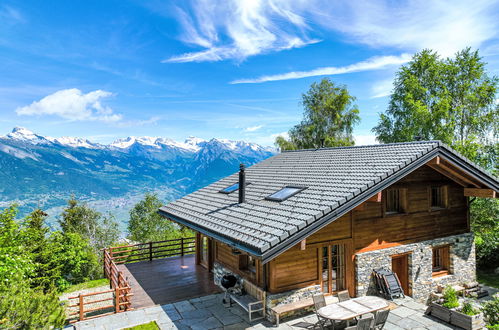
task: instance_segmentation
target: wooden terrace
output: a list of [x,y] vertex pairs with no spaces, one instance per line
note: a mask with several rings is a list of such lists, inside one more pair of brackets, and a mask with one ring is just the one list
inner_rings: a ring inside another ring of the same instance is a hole
[[195,256],[191,253],[190,255],[143,261],[118,265],[118,268],[127,279],[134,295],[132,301],[132,308],[140,308],[166,304],[202,296],[220,292],[222,291],[213,283],[213,275],[206,269],[195,262]]

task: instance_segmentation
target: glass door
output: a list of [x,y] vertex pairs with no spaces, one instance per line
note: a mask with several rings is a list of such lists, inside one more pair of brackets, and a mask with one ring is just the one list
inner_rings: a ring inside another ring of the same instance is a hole
[[199,260],[200,264],[206,268],[210,267],[209,266],[209,244],[210,242],[207,236],[201,235],[200,242]]
[[322,291],[325,293],[332,293],[346,289],[346,274],[345,251],[345,247],[342,243],[338,245],[332,245],[321,247],[322,279]]

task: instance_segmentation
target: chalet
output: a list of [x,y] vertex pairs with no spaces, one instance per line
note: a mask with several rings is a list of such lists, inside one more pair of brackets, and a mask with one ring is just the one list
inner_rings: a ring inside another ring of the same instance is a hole
[[347,289],[352,297],[374,293],[375,286],[371,276],[372,270],[381,267],[392,269],[398,276],[405,293],[419,301],[426,301],[437,284],[455,284],[475,280],[475,251],[473,235],[470,231],[469,207],[475,197],[495,198],[499,188],[498,180],[439,141],[416,142],[292,151],[281,153],[199,190],[160,208],[160,213],[169,220],[187,226],[197,233],[197,262],[213,272],[215,281],[219,284],[222,274],[232,273],[252,283],[265,292],[267,309],[307,297],[318,292],[330,294]]

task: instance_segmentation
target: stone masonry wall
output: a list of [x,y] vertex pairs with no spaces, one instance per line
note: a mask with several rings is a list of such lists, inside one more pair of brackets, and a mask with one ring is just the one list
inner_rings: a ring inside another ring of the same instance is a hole
[[[430,293],[435,289],[437,285],[451,285],[474,281],[476,280],[476,267],[474,237],[472,233],[457,235],[389,248],[357,254],[355,259],[356,292],[357,296],[376,294],[376,287],[372,275],[372,270],[382,267],[391,269],[391,256],[409,252],[409,287],[412,288],[412,296],[415,300],[426,303],[428,301]],[[450,275],[432,278],[432,248],[450,243]]]

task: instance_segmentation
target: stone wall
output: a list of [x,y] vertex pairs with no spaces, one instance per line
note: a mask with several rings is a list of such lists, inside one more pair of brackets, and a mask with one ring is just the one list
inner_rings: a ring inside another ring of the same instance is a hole
[[[389,248],[357,254],[355,260],[356,292],[357,296],[376,294],[376,287],[372,275],[372,270],[382,267],[391,269],[391,256],[398,254],[409,253],[409,286],[412,291],[412,296],[415,300],[426,303],[428,300],[431,292],[439,285],[459,284],[476,280],[476,267],[474,237],[472,233],[457,235]],[[432,278],[432,248],[450,243],[450,275]]]
[[[275,317],[270,309],[279,305],[292,303],[303,299],[312,298],[313,295],[321,292],[320,285],[313,285],[305,288],[288,291],[281,293],[273,294],[267,293],[266,306],[267,315],[267,319],[272,322],[275,322]],[[289,316],[307,313],[314,309],[311,307],[299,311],[291,312],[280,315],[281,319]]]

